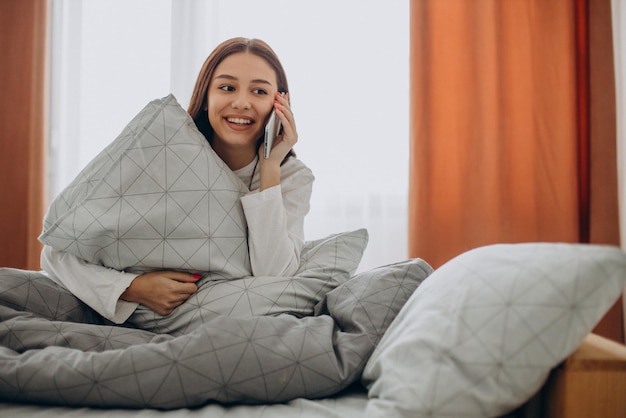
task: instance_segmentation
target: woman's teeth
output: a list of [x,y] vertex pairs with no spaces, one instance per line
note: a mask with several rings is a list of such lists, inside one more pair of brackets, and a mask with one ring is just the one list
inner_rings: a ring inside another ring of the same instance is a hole
[[248,119],[234,118],[227,118],[227,121],[231,123],[234,123],[240,125],[248,125],[252,123],[252,121]]

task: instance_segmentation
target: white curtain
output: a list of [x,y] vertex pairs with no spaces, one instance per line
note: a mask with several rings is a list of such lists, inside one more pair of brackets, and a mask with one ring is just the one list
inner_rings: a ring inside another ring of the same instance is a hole
[[[620,217],[620,239],[623,247],[626,251],[626,6],[622,0],[612,0],[612,17],[613,37],[616,93],[617,148],[618,168],[618,193]],[[624,331],[626,335],[626,291],[623,298],[624,326]]]
[[266,40],[278,53],[288,74],[292,100],[300,138],[295,152],[316,174],[311,211],[305,222],[306,239],[313,239],[344,230],[367,227],[371,238],[360,270],[407,258],[409,51],[409,1],[345,0],[311,0],[294,2],[286,0],[52,0],[52,66],[50,180],[50,199],[57,194],[93,156],[117,136],[125,124],[150,100],[173,93],[185,108],[198,72],[207,55],[221,41],[234,36],[256,37]]

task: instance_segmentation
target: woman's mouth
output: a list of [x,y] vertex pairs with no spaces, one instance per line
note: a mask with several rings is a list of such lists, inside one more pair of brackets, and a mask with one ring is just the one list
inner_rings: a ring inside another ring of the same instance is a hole
[[231,117],[227,117],[226,119],[228,123],[234,124],[240,126],[245,126],[250,125],[254,122],[250,119],[244,118]]

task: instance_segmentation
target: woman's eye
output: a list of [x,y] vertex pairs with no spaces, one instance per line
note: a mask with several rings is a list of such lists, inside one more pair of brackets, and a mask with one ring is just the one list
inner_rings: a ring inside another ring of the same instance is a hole
[[234,91],[234,87],[229,85],[223,85],[218,87],[220,88],[218,89],[225,91]]
[[264,95],[268,94],[266,90],[262,89],[255,89],[252,91],[256,94]]

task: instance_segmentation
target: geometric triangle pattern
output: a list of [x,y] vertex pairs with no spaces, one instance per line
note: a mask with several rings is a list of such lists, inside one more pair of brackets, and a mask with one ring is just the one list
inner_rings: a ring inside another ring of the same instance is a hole
[[617,247],[594,245],[558,243],[522,243],[490,245],[469,251],[453,259],[436,270],[411,297],[376,349],[363,373],[363,382],[368,387],[370,400],[365,414],[369,417],[494,417],[506,414],[532,397],[544,383],[550,371],[571,354],[621,295],[626,283],[626,254]]
[[[79,303],[66,298],[70,294],[53,285],[40,273],[0,269],[0,344],[0,401],[42,403],[65,406],[169,409],[200,406],[213,401],[224,403],[280,403],[299,398],[321,398],[337,393],[356,381],[379,340],[415,289],[433,271],[423,260],[415,259],[358,274],[329,292],[313,307],[314,315],[301,317],[289,314],[240,318],[217,316],[186,334],[175,336],[103,324],[77,323],[54,319],[64,316],[38,308],[44,315],[26,312],[30,308],[28,293],[36,290],[45,300],[60,301],[57,307],[62,312],[70,311]],[[24,286],[16,284],[21,280],[31,282]]]
[[[105,320],[67,290],[54,282],[40,272],[8,268],[0,268],[0,304],[10,308],[49,320],[84,323],[103,324]],[[5,321],[6,317],[0,317],[0,321]]]
[[189,115],[178,103],[173,95],[151,102],[131,120],[118,137],[90,162],[79,174],[52,202],[45,217],[43,231],[39,239],[45,244],[96,264],[137,273],[167,269],[196,272],[214,272],[224,277],[239,277],[250,274],[250,264],[246,242],[246,224],[240,197],[249,190],[216,154]]
[[198,290],[184,303],[175,309],[170,315],[161,316],[140,304],[127,321],[128,325],[157,333],[176,335],[186,334],[217,317],[246,318],[258,316],[273,316],[281,314],[290,314],[300,317],[313,315],[315,307],[329,291],[346,282],[356,271],[368,241],[368,234],[366,228],[332,235],[322,239],[306,242],[301,252],[301,265],[292,277],[245,276],[240,278],[220,279],[216,275],[198,280]]

